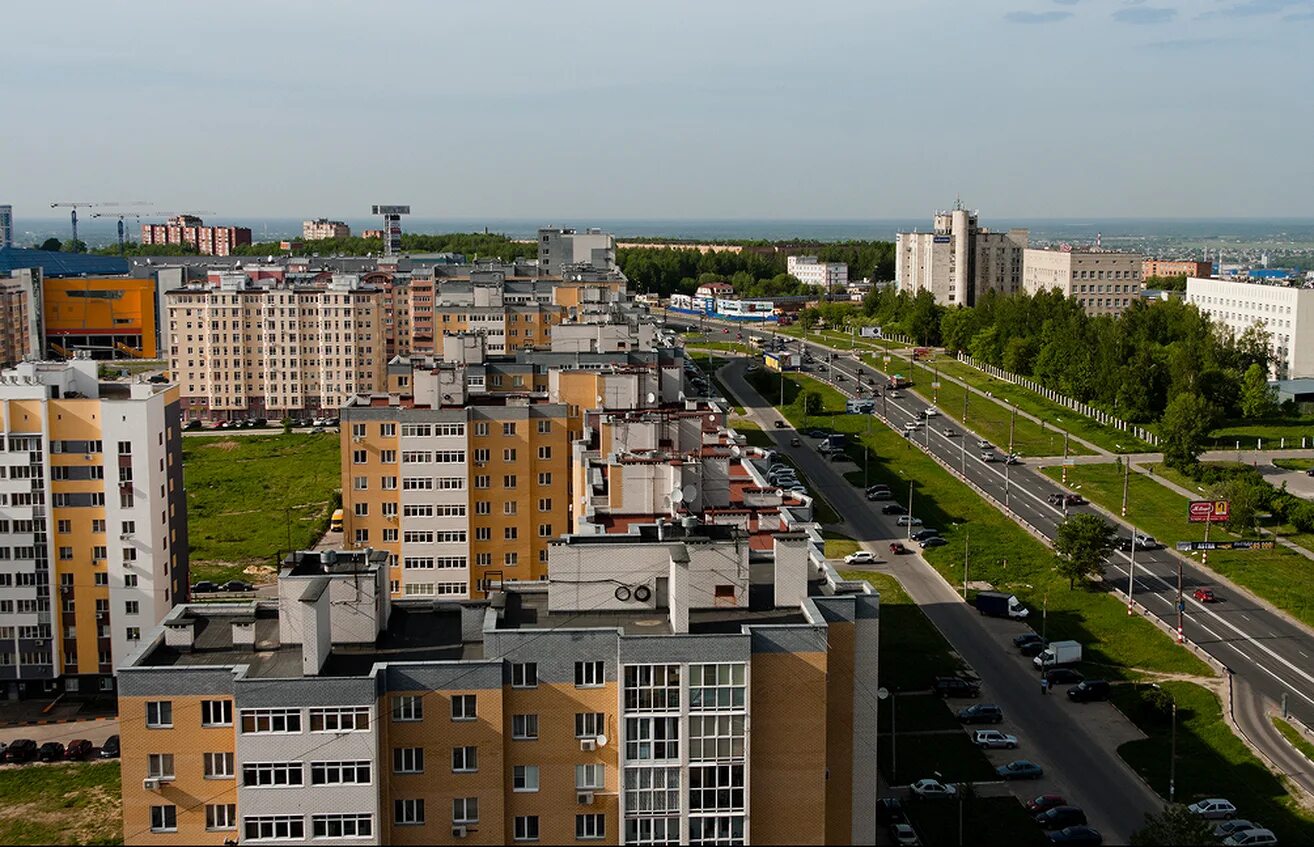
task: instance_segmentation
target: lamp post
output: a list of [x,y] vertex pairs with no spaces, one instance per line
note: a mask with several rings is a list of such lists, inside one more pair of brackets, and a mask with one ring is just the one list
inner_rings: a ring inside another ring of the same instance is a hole
[[1134,526],[1131,531],[1131,549],[1127,596],[1128,598],[1127,613],[1130,617],[1134,613],[1133,606],[1134,574],[1135,569],[1136,537],[1136,531]]
[[1009,439],[1009,452],[1011,456],[1014,452],[1014,439],[1017,408],[1015,404],[1010,404],[1011,408]]
[[866,428],[867,440],[863,443],[864,453],[864,495],[869,485],[869,475],[868,473],[870,448],[868,443],[870,436],[872,414],[866,414]]
[[966,598],[968,587],[968,565],[969,555],[970,533],[970,526],[965,531],[964,560],[963,589],[963,597]]
[[1171,731],[1170,754],[1169,794],[1168,800],[1170,804],[1174,802],[1175,796],[1176,747],[1177,727],[1177,705],[1174,697],[1172,704],[1172,722]]
[[1068,473],[1067,468],[1067,463],[1069,452],[1069,434],[1065,429],[1064,436],[1064,446],[1062,470],[1062,484],[1066,486]]
[[1127,515],[1129,483],[1130,463],[1130,458],[1124,464],[1124,470],[1122,494],[1121,512],[1121,516],[1125,517]]
[[908,514],[909,520],[906,528],[907,530],[907,540],[911,541],[913,506],[914,487],[915,481],[911,479],[909,481],[909,497]]

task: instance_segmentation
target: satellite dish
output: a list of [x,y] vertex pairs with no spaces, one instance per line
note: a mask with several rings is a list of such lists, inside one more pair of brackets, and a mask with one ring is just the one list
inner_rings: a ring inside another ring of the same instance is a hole
[[599,747],[605,747],[609,740],[605,734],[601,734],[596,737],[596,745]]
[[651,404],[655,402],[657,398],[655,392],[649,392],[646,396],[647,402]]
[[684,500],[692,502],[696,497],[698,492],[697,487],[693,484],[688,484],[683,487],[682,493]]
[[604,397],[601,395],[596,395],[596,401],[600,406],[604,401]]
[[684,498],[684,493],[682,489],[676,486],[671,493],[671,498],[673,502],[678,503],[683,502]]
[[733,445],[730,452],[733,457],[740,457],[742,453],[741,448],[737,445]]
[[712,414],[708,414],[708,421],[712,423],[716,423],[717,419],[716,415]]

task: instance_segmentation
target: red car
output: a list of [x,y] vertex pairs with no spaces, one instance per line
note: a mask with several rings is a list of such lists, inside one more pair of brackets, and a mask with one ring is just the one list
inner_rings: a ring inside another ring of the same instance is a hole
[[1212,589],[1202,587],[1194,590],[1193,595],[1194,599],[1202,603],[1212,603],[1218,601]]
[[1065,800],[1062,796],[1054,794],[1043,794],[1025,802],[1025,806],[1028,812],[1034,814],[1038,814],[1053,808],[1067,805]]
[[910,551],[902,543],[894,542],[889,545],[890,552],[893,554],[906,554]]
[[65,750],[64,758],[71,761],[76,760],[83,760],[89,757],[94,751],[94,747],[90,741],[85,739],[78,739],[69,743]]

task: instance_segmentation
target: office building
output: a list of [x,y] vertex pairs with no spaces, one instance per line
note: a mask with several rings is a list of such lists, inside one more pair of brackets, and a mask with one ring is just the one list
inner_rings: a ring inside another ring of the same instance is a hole
[[289,283],[254,285],[244,273],[218,273],[218,284],[196,283],[166,292],[168,319],[167,356],[172,374],[181,392],[184,415],[189,419],[283,418],[334,412],[356,393],[380,391],[385,384],[386,351],[381,291],[362,285],[359,275],[335,273],[325,285],[304,287]]
[[897,233],[896,238],[896,284],[899,290],[914,295],[923,290],[929,290],[937,302],[946,305],[973,305],[988,289],[1008,294],[1022,289],[1023,251],[1027,246],[1029,235],[1027,229],[1011,229],[1005,233],[993,232],[978,225],[978,213],[966,210],[958,203],[953,210],[935,212],[932,232]]
[[820,262],[816,256],[807,256],[789,255],[787,259],[787,273],[804,283],[823,288],[828,292],[845,290],[848,285],[848,267],[846,263],[838,262]]
[[324,218],[319,218],[314,220],[307,220],[303,222],[303,238],[307,241],[350,238],[351,234],[350,227],[342,221],[335,221]]
[[39,270],[14,271],[9,278],[0,277],[0,366],[9,366],[21,361],[42,358],[40,311],[34,279],[39,279]]
[[138,382],[99,382],[96,362],[80,357],[67,362],[26,362],[4,372],[0,382],[3,436],[0,446],[0,551],[0,677],[7,698],[48,696],[53,692],[88,693],[114,690],[113,671],[188,591],[187,506],[183,489],[180,410],[177,386]]
[[156,281],[150,278],[102,277],[72,276],[47,278],[42,281],[42,309],[48,355],[65,358],[80,351],[96,359],[157,358]]
[[273,840],[376,844],[642,843],[735,844],[875,844],[878,598],[866,583],[845,581],[826,565],[805,533],[780,534],[769,551],[749,551],[735,527],[690,525],[637,527],[624,537],[571,536],[553,543],[551,553],[560,581],[504,584],[486,600],[460,603],[391,599],[380,551],[306,552],[290,557],[278,580],[279,603],[193,605],[177,608],[119,671],[124,838],[127,845],[240,843]]
[[250,228],[231,226],[206,226],[200,217],[189,215],[179,215],[163,224],[142,224],[141,229],[141,244],[175,244],[191,246],[200,255],[229,256],[235,247],[252,244],[252,234]]
[[1186,301],[1194,305],[1235,336],[1239,336],[1252,327],[1258,326],[1269,334],[1272,357],[1271,377],[1277,379],[1298,379],[1314,377],[1314,288],[1308,288],[1232,280],[1187,278]]
[[1211,261],[1177,260],[1160,260],[1147,258],[1142,261],[1142,279],[1180,277],[1209,278],[1213,276],[1213,265]]
[[1023,288],[1029,295],[1042,291],[1056,290],[1080,303],[1089,315],[1117,315],[1139,299],[1144,286],[1141,276],[1143,256],[1096,249],[1088,250],[1066,249],[1052,250],[1028,248],[1024,255]]
[[13,222],[13,211],[11,205],[0,205],[0,249],[9,248],[13,246],[13,237],[14,233]]
[[569,228],[548,227],[538,229],[538,265],[543,274],[561,276],[568,267],[586,265],[598,270],[610,270],[616,267],[615,238],[611,235],[593,227],[582,232]]

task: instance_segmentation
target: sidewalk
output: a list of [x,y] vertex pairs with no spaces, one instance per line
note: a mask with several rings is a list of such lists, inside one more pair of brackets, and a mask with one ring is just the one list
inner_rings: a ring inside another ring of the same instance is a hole
[[0,702],[0,727],[33,726],[94,720],[112,720],[117,718],[117,706],[115,701],[109,698],[92,701],[62,700],[50,708],[53,697],[36,699]]

